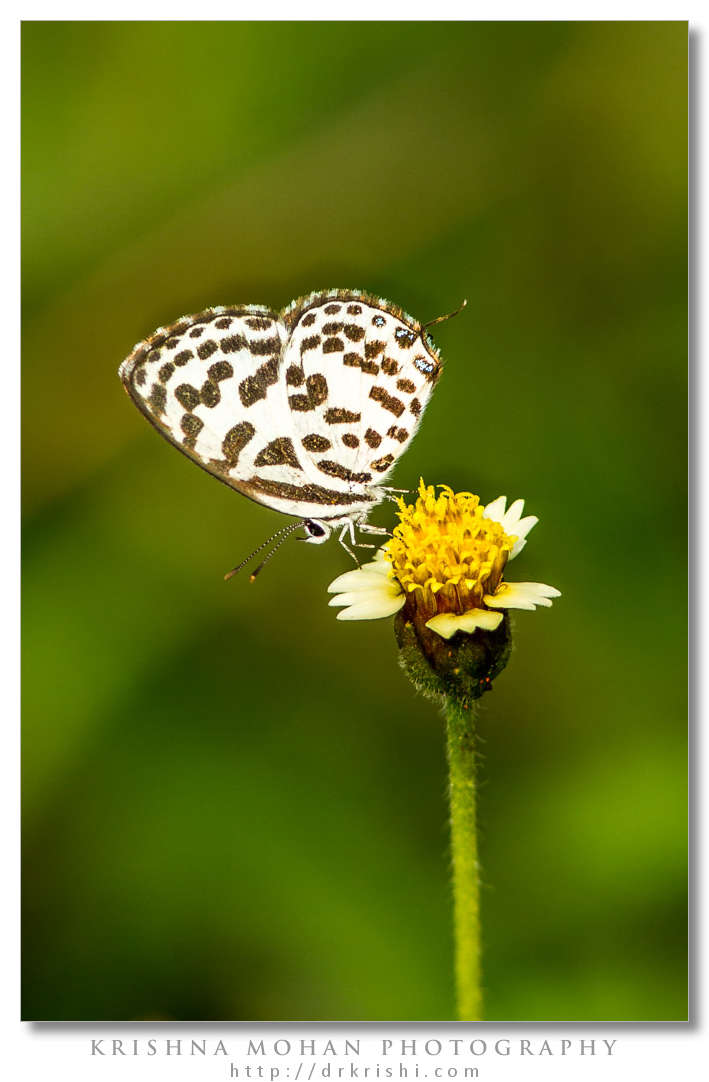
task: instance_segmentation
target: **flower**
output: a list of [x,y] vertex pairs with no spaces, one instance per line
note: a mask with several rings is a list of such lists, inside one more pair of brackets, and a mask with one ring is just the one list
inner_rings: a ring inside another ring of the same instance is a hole
[[522,517],[524,500],[517,500],[507,509],[504,495],[487,505],[481,505],[478,497],[467,492],[457,493],[443,484],[437,497],[433,486],[420,481],[417,500],[412,506],[399,499],[398,523],[391,539],[377,553],[373,561],[336,578],[327,589],[335,595],[329,605],[342,608],[338,620],[376,619],[390,616],[404,609],[406,618],[448,640],[458,632],[495,631],[503,620],[503,609],[534,609],[538,606],[549,606],[560,591],[540,582],[506,582],[503,577],[507,563],[522,551],[528,534],[538,520],[535,516]]

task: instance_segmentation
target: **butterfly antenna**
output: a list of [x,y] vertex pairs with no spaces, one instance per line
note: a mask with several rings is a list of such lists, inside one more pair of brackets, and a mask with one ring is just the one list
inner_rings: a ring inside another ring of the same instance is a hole
[[468,300],[464,299],[460,306],[454,311],[448,314],[436,318],[422,325],[423,329],[424,329],[448,320],[459,314],[467,306]]
[[249,581],[253,583],[258,575],[264,567],[275,554],[291,533],[303,523],[297,522],[282,535],[274,547],[266,556],[256,568],[249,576]]
[[250,577],[251,582],[254,579],[264,565],[286,539],[289,534],[302,525],[300,521],[289,524],[269,537],[255,549],[243,560],[235,567],[228,572],[224,577],[224,581],[227,581],[236,575],[241,570],[257,555],[274,541],[278,539],[276,546]]

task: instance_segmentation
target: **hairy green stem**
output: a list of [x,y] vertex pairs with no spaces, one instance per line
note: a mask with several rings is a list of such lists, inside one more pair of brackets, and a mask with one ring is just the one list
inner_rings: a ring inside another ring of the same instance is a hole
[[449,770],[449,787],[455,942],[455,963],[458,1015],[460,1021],[480,1021],[482,1016],[480,952],[479,874],[476,821],[476,769],[474,711],[469,704],[466,709],[459,700],[448,696],[445,700],[445,713],[447,725],[447,751]]

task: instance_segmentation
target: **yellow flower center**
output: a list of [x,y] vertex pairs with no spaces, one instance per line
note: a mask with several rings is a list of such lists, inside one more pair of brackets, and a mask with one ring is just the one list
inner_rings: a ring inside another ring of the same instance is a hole
[[402,499],[398,499],[400,521],[393,531],[393,537],[384,547],[385,557],[391,561],[393,573],[418,612],[429,617],[441,612],[460,613],[483,606],[483,594],[495,593],[516,537],[507,535],[500,524],[487,518],[477,496],[464,492],[455,494],[449,486],[439,485],[440,493],[437,497],[434,486],[427,486],[420,480],[418,500],[411,506]]

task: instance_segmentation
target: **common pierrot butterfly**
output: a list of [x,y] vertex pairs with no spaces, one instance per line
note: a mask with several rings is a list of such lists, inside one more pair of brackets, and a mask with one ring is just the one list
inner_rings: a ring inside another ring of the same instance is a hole
[[280,313],[255,305],[215,307],[158,329],[135,347],[118,371],[126,389],[138,408],[166,439],[209,473],[251,499],[297,518],[257,550],[276,538],[281,542],[301,525],[311,543],[323,543],[336,528],[342,545],[355,558],[344,537],[357,546],[355,528],[368,534],[387,532],[366,522],[370,512],[390,491],[383,483],[413,438],[442,368],[439,353],[426,329],[446,316],[423,326],[392,303],[357,290],[328,290],[296,300]]

